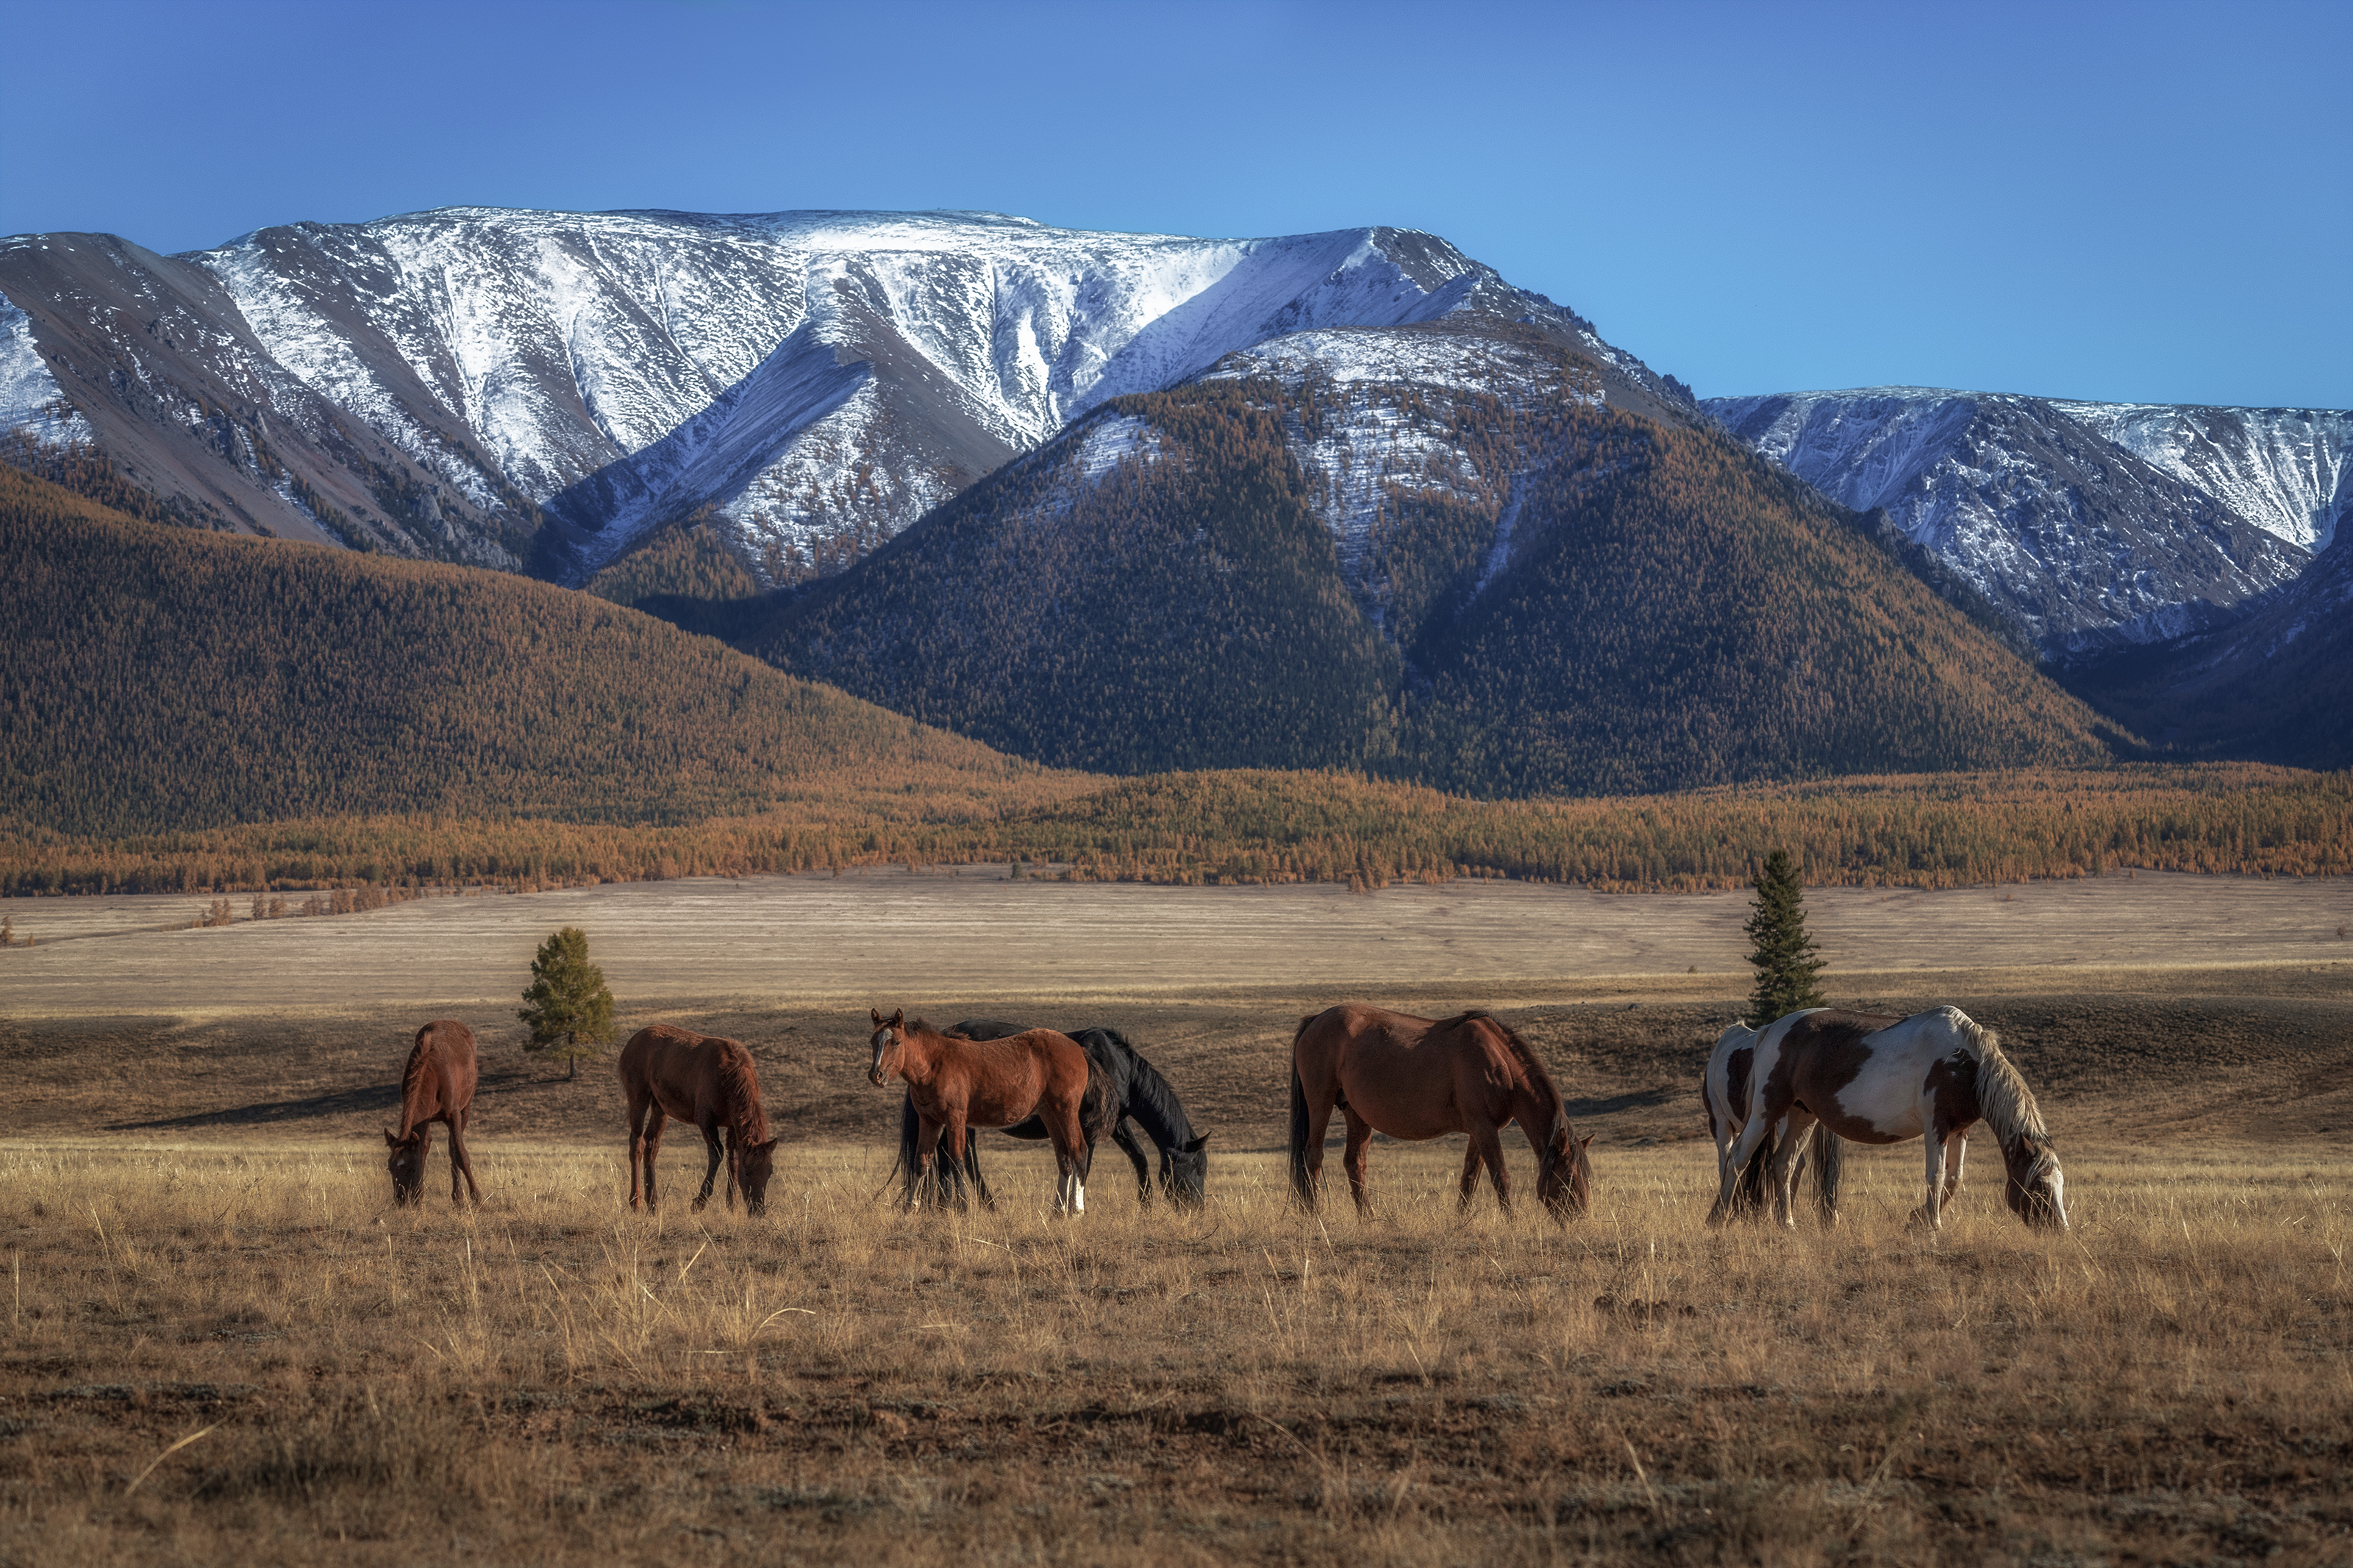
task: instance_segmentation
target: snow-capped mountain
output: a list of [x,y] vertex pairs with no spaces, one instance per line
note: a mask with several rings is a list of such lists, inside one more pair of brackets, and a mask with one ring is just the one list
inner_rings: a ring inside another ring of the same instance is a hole
[[[1687,407],[1688,393],[1606,344],[1575,314],[1514,288],[1432,236],[1385,227],[1241,241],[1073,231],[992,214],[789,213],[752,216],[449,209],[352,226],[300,225],[262,230],[209,252],[141,261],[145,272],[196,279],[232,304],[204,335],[257,344],[272,367],[425,480],[440,510],[488,520],[535,502],[560,525],[559,568],[584,574],[619,553],[651,526],[714,504],[737,526],[747,555],[774,581],[860,552],[1108,397],[1181,383],[1233,352],[1304,330],[1403,325],[1453,315],[1535,322],[1581,345],[1622,401]],[[64,303],[86,280],[24,264],[60,237],[0,241],[0,291],[22,307],[37,353],[130,354],[150,326],[132,309],[93,329],[91,312]],[[405,522],[351,494],[341,499],[381,543],[414,547]],[[108,386],[72,374],[33,393],[76,408],[107,396]]]
[[2353,415],[2326,411],[2230,409],[2074,403],[2007,395],[1887,387],[1709,400],[1704,406],[1732,435],[1842,504],[1859,510],[1884,508],[1894,524],[2027,631],[2049,657],[2067,661],[2111,647],[2189,636],[2228,620],[2237,605],[2295,578],[2353,504]]

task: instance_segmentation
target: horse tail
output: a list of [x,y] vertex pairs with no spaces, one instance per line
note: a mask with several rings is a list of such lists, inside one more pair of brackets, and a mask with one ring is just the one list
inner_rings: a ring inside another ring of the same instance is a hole
[[1303,1017],[1293,1034],[1289,1130],[1289,1159],[1291,1181],[1295,1196],[1310,1213],[1316,1208],[1316,1196],[1308,1160],[1310,1117],[1304,1086],[1298,1062],[1299,1042],[1322,1014]]
[[1843,1141],[1825,1125],[1818,1123],[1811,1151],[1818,1211],[1824,1226],[1834,1224],[1838,1213],[1842,1173]]

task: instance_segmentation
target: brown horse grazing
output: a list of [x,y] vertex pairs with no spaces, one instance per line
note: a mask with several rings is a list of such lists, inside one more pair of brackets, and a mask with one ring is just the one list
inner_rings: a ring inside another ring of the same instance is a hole
[[1092,1152],[1083,1123],[1083,1101],[1090,1080],[1090,1060],[1080,1044],[1055,1031],[1039,1028],[986,1043],[940,1034],[921,1020],[908,1021],[902,1009],[888,1019],[871,1008],[874,1027],[870,1080],[880,1087],[894,1076],[903,1079],[921,1124],[907,1204],[929,1187],[934,1155],[944,1134],[950,1162],[963,1163],[970,1128],[1007,1128],[1038,1116],[1054,1149],[1058,1169],[1055,1213],[1082,1214]]
[[631,1209],[642,1205],[656,1207],[656,1164],[662,1131],[670,1117],[692,1124],[702,1132],[709,1152],[705,1176],[691,1208],[699,1212],[706,1206],[723,1155],[729,1164],[725,1204],[732,1209],[736,1188],[742,1188],[750,1215],[762,1215],[778,1140],[770,1134],[749,1049],[734,1039],[703,1036],[666,1025],[654,1025],[638,1030],[623,1047],[617,1065],[628,1106]]
[[420,1204],[423,1173],[432,1122],[438,1120],[449,1128],[453,1204],[460,1200],[459,1177],[475,1205],[481,1201],[463,1137],[478,1080],[475,1042],[469,1027],[457,1020],[438,1020],[419,1028],[403,1074],[400,1131],[384,1131],[389,1151],[387,1165],[395,1184],[396,1204]]
[[1294,1035],[1290,1143],[1292,1178],[1296,1194],[1311,1212],[1317,1205],[1325,1132],[1335,1106],[1345,1113],[1347,1132],[1344,1162],[1359,1214],[1366,1212],[1366,1152],[1373,1131],[1414,1142],[1461,1131],[1471,1138],[1461,1184],[1461,1206],[1468,1208],[1483,1161],[1504,1209],[1510,1210],[1510,1182],[1502,1156],[1500,1128],[1515,1119],[1538,1153],[1538,1194],[1556,1220],[1588,1210],[1590,1169],[1586,1139],[1575,1138],[1563,1100],[1533,1052],[1508,1026],[1482,1010],[1435,1021],[1347,1003],[1303,1019]]

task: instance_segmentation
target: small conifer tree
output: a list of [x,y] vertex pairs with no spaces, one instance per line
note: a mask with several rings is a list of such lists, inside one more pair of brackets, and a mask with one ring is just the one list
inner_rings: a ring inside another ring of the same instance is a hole
[[1745,929],[1753,944],[1749,961],[1758,972],[1750,1006],[1750,1026],[1761,1026],[1792,1012],[1827,1004],[1815,978],[1825,965],[1805,929],[1800,873],[1787,851],[1776,849],[1767,858],[1756,873],[1754,911]]
[[532,964],[533,984],[523,994],[524,1005],[517,1016],[531,1029],[526,1049],[566,1063],[566,1080],[575,1078],[578,1060],[594,1058],[613,1037],[613,998],[599,967],[588,962],[586,934],[577,928],[566,927],[553,934],[540,949]]

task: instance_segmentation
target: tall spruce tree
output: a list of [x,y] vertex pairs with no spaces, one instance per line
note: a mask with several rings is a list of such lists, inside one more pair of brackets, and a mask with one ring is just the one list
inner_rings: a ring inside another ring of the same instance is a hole
[[533,984],[523,994],[524,1005],[517,1016],[531,1030],[526,1050],[565,1062],[567,1081],[576,1077],[577,1061],[594,1058],[613,1037],[613,998],[599,968],[588,961],[586,936],[579,928],[565,927],[550,936],[532,963]]
[[1805,928],[1800,873],[1787,851],[1776,849],[1767,858],[1756,873],[1754,913],[1745,928],[1754,945],[1748,958],[1758,973],[1750,1005],[1750,1025],[1760,1026],[1797,1010],[1827,1005],[1815,979],[1825,965]]

